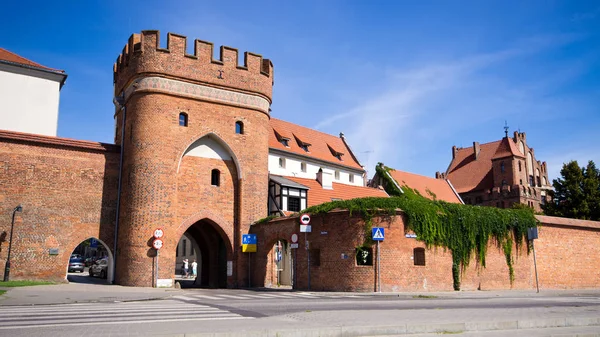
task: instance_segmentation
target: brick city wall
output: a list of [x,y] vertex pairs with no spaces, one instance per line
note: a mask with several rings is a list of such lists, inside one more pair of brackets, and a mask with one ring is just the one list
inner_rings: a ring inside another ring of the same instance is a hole
[[[535,241],[540,289],[561,289],[592,288],[600,286],[599,270],[600,223],[549,217],[538,217],[542,223],[539,233],[539,239]],[[312,218],[312,232],[307,235],[311,249],[320,249],[320,266],[311,266],[311,290],[342,291],[377,291],[376,271],[377,265],[374,257],[373,266],[358,266],[355,261],[355,248],[363,243],[364,231],[364,221],[359,217],[349,217],[347,212],[338,212]],[[441,248],[428,249],[416,239],[406,237],[403,218],[398,216],[393,218],[379,217],[373,218],[373,227],[385,227],[385,240],[380,243],[381,255],[381,290],[391,292],[414,291],[453,291],[451,253]],[[474,258],[461,277],[461,290],[526,289],[536,289],[533,253],[528,254],[526,246],[513,255],[514,281],[511,286],[508,267],[502,249],[490,241],[486,258],[486,268],[478,266]],[[253,226],[252,232],[257,234],[259,243],[258,252],[253,255],[253,284],[262,285],[266,280],[270,282],[274,279],[270,250],[277,239],[288,240],[292,233],[299,233],[298,218],[289,218]],[[308,289],[307,253],[304,247],[304,235],[301,233],[296,262],[297,278],[296,289]],[[425,248],[426,266],[414,266],[413,248]],[[566,220],[579,226],[560,224]],[[372,249],[376,258],[375,244]]]
[[[112,252],[117,190],[119,148],[112,145],[1,131],[0,136],[0,232],[0,259],[2,266],[0,274],[4,273],[4,264],[7,259],[12,211],[20,203],[23,207],[23,213],[17,213],[12,244],[10,280],[39,279],[62,282],[66,281],[67,268],[70,255],[81,242],[92,237],[100,239]],[[49,249],[58,249],[58,255],[49,255]]]

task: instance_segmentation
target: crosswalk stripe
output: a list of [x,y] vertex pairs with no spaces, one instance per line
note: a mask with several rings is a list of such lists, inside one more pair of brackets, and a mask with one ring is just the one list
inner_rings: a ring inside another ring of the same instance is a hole
[[0,326],[0,330],[32,328],[49,327],[72,326],[98,325],[115,324],[130,324],[147,323],[150,321],[154,323],[170,322],[189,321],[221,320],[234,319],[255,319],[252,317],[245,317],[233,314],[230,316],[208,317],[188,318],[161,319],[143,320],[127,321],[93,322],[69,323],[58,323],[46,324],[32,325],[32,324],[17,326]]
[[162,300],[149,303],[135,302],[109,303],[70,304],[64,305],[0,307],[0,320],[2,324],[0,330],[48,327],[90,325],[143,323],[152,322],[164,322],[216,320],[233,319],[252,319],[252,317],[247,317],[224,310],[205,305],[198,305],[183,303],[173,300]]
[[247,297],[233,295],[230,295],[220,294],[219,296],[232,299],[250,299]]

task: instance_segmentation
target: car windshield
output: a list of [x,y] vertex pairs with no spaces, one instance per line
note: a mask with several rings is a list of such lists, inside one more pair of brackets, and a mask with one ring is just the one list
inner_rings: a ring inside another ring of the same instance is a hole
[[70,261],[72,263],[81,263],[84,261],[80,258],[71,258]]

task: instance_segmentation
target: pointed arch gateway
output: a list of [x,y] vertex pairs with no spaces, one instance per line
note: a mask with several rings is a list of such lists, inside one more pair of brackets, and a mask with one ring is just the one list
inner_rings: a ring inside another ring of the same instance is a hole
[[[177,230],[177,241],[173,243],[176,248],[174,253],[175,261],[173,268],[176,281],[183,287],[198,287],[223,288],[233,286],[235,278],[233,274],[234,249],[233,244],[239,234],[238,215],[239,195],[241,171],[237,157],[228,144],[215,133],[208,133],[190,142],[181,155],[177,172],[177,215],[180,224]],[[185,259],[187,259],[188,271],[187,276],[183,269]],[[191,268],[195,259],[197,267],[195,276]]]

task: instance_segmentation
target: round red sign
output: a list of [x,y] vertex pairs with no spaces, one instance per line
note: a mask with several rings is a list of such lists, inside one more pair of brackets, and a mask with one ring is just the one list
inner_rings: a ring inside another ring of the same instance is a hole
[[153,234],[154,238],[159,239],[163,237],[164,236],[164,232],[162,228],[159,228],[155,229],[155,230]]
[[300,218],[300,222],[305,225],[308,225],[309,224],[311,219],[310,218],[309,214],[303,214]]
[[161,249],[163,245],[163,241],[160,239],[155,239],[153,242],[153,248],[155,248],[157,250]]
[[294,233],[294,234],[291,235],[291,239],[292,243],[297,243],[298,241],[298,235]]

